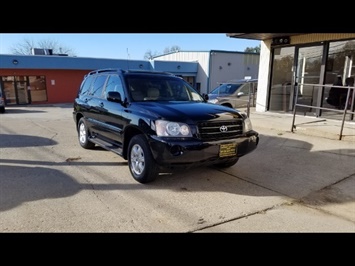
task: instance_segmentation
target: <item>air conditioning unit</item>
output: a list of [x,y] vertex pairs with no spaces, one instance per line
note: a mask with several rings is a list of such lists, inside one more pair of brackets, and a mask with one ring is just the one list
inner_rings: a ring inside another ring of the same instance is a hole
[[53,55],[53,49],[49,49],[37,48],[33,48],[31,49],[32,55]]

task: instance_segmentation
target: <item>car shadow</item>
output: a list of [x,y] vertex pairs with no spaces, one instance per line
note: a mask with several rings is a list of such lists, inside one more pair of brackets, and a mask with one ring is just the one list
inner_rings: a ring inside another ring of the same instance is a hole
[[20,108],[6,107],[6,111],[1,115],[11,114],[15,114],[32,113],[46,113],[46,111],[41,110],[27,109],[29,108],[23,109]]
[[0,134],[0,148],[19,148],[24,147],[45,146],[50,146],[58,144],[57,142],[51,139],[42,137],[25,135],[9,134]]

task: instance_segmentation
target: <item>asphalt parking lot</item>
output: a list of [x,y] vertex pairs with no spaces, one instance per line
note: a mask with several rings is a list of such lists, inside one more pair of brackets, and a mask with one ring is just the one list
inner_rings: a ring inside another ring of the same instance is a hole
[[[252,153],[240,159],[236,165],[223,171],[208,167],[197,168],[160,177],[154,182],[147,185],[139,184],[131,177],[126,162],[117,155],[99,148],[89,151],[82,149],[78,143],[72,115],[72,104],[60,104],[50,106],[8,107],[5,114],[0,114],[0,232],[191,232],[195,233],[224,232],[355,232],[355,142],[344,141],[287,132],[259,125],[259,117],[251,117],[254,127],[261,134],[259,147]],[[272,117],[265,118],[274,121]]]

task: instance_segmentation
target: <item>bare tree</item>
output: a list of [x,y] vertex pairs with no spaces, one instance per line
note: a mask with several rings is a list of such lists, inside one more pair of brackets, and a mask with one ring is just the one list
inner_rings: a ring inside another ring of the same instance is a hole
[[154,58],[154,57],[158,55],[158,53],[156,52],[153,53],[151,50],[147,50],[144,56],[144,59],[150,60]]
[[70,56],[75,56],[75,52],[70,48],[61,44],[55,40],[47,39],[40,40],[36,42],[32,40],[28,39],[25,38],[23,41],[13,45],[10,49],[13,54],[24,55],[31,55],[32,53],[32,49],[35,48],[47,49],[51,49],[53,54],[66,54]]
[[[163,52],[163,54],[167,54],[172,52],[176,52],[182,49],[179,46],[175,45],[171,47],[166,47]],[[161,55],[162,54],[155,51],[153,54],[151,50],[147,50],[144,56],[144,59],[149,59],[149,60],[159,55]]]
[[181,50],[179,46],[175,45],[171,47],[166,47],[164,50],[164,54],[175,52],[179,52],[177,51]]

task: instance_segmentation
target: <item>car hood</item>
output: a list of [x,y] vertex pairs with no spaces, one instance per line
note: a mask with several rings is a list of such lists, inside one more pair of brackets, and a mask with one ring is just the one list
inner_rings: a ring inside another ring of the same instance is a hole
[[192,123],[197,121],[218,120],[227,120],[235,118],[240,118],[241,116],[237,110],[223,106],[209,103],[199,102],[139,102],[141,103],[136,103],[132,106],[135,110],[140,112],[147,113],[153,119],[163,119],[171,121]]

